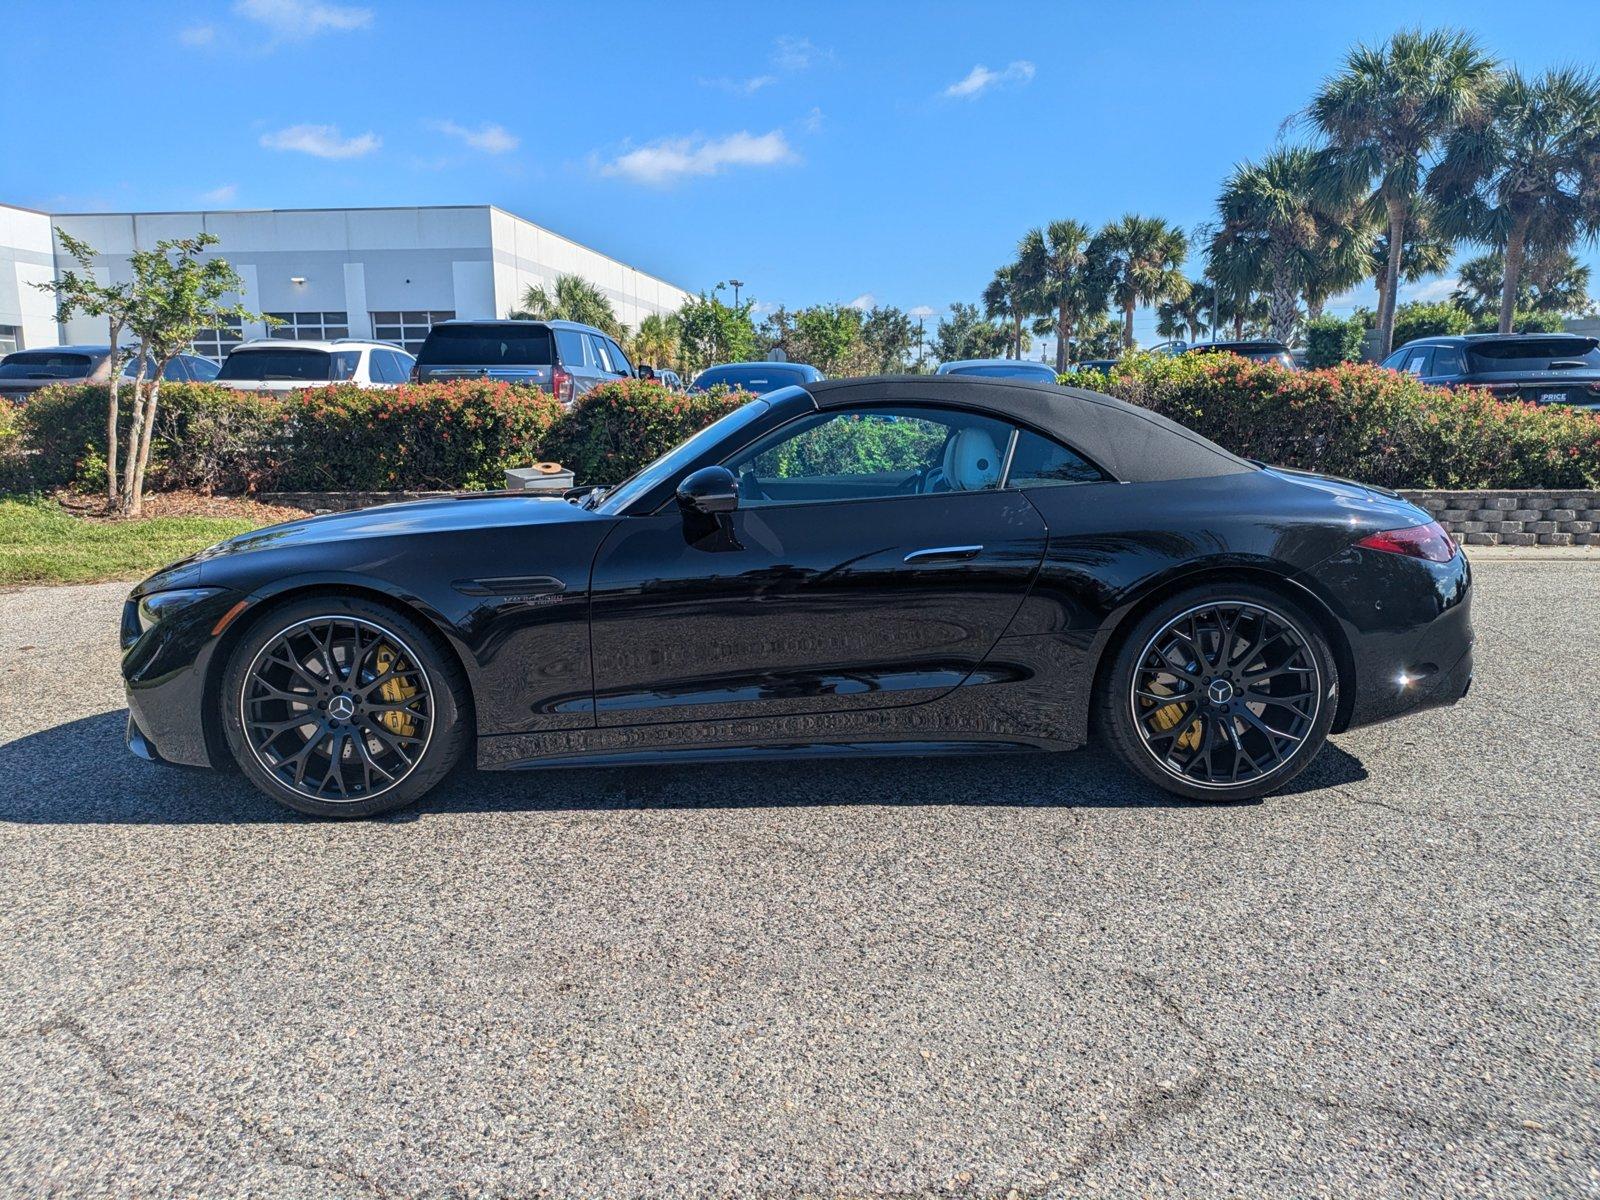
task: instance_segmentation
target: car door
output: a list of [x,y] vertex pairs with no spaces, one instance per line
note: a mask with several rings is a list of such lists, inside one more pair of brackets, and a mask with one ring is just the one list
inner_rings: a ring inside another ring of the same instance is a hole
[[1042,561],[1048,529],[1021,493],[998,487],[1012,428],[991,418],[942,409],[900,405],[804,415],[735,455],[725,464],[740,477],[738,510],[714,519],[681,512],[673,501],[658,512],[621,519],[597,553],[592,579],[591,626],[597,723],[608,725],[803,714],[910,705],[936,698],[969,677],[1014,617]]
[[1439,345],[1434,347],[1424,380],[1433,384],[1446,384],[1458,382],[1465,373],[1465,360],[1462,350],[1457,346]]

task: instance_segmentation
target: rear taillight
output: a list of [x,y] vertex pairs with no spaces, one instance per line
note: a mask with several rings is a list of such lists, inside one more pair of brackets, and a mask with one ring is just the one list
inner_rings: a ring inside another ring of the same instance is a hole
[[1459,552],[1453,537],[1436,521],[1421,525],[1375,533],[1361,539],[1357,544],[1364,548],[1415,557],[1438,563],[1449,562]]
[[420,379],[419,368],[419,364],[414,361],[409,371],[408,380],[413,384],[418,383]]
[[551,385],[553,396],[564,404],[571,404],[574,397],[574,377],[560,366],[553,368],[551,378]]
[[1591,395],[1600,396],[1600,382],[1592,382],[1586,385],[1587,392]]
[[1518,390],[1518,385],[1514,383],[1492,383],[1485,385],[1487,390],[1493,394],[1498,395],[1510,395],[1515,394]]

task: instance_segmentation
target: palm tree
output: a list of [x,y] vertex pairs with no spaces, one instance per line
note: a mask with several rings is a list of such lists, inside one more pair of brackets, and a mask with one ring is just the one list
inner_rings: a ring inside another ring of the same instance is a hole
[[1058,372],[1066,370],[1068,347],[1079,312],[1078,305],[1086,282],[1085,275],[1091,265],[1088,253],[1093,237],[1092,231],[1080,222],[1068,219],[1053,221],[1043,229],[1031,229],[1018,244],[1018,264],[1041,307],[1054,317],[1053,330],[1056,340],[1056,368]]
[[1177,340],[1198,341],[1206,327],[1206,316],[1212,304],[1211,288],[1202,282],[1190,281],[1189,290],[1182,299],[1164,300],[1157,305],[1157,331],[1160,336]]
[[1400,249],[1404,244],[1412,208],[1422,187],[1426,164],[1449,136],[1483,118],[1485,102],[1496,80],[1496,64],[1471,35],[1462,32],[1413,30],[1396,34],[1382,47],[1357,46],[1348,53],[1343,69],[1322,83],[1306,114],[1328,142],[1319,173],[1319,190],[1331,198],[1376,185],[1374,195],[1386,215],[1390,248],[1379,318],[1380,355],[1387,355],[1392,347],[1395,301],[1400,275]]
[[653,313],[643,318],[632,340],[632,349],[636,359],[657,366],[676,367],[679,359],[679,323],[675,314],[665,314]]
[[1164,300],[1177,299],[1187,294],[1189,283],[1180,268],[1187,254],[1187,239],[1182,230],[1158,218],[1129,214],[1105,227],[1097,238],[1106,253],[1110,270],[1110,294],[1122,313],[1124,348],[1133,347],[1133,317],[1135,308],[1142,304],[1152,305]]
[[1350,252],[1340,231],[1347,226],[1355,206],[1355,195],[1316,191],[1313,186],[1320,161],[1315,150],[1298,147],[1276,150],[1259,162],[1240,164],[1226,180],[1218,200],[1222,236],[1231,240],[1238,255],[1257,260],[1252,271],[1270,297],[1270,333],[1285,344],[1291,340],[1298,314],[1298,297],[1303,291],[1317,295],[1319,307],[1339,278],[1359,277],[1360,257]]
[[1028,300],[1025,273],[1014,263],[998,269],[981,296],[987,318],[1004,320],[1010,323],[1012,330],[1007,356],[1020,359],[1023,351],[1023,321],[1030,313],[1031,306]]
[[[1454,241],[1437,233],[1437,221],[1432,204],[1423,196],[1413,208],[1401,254],[1400,277],[1403,283],[1414,283],[1424,278],[1442,273],[1449,268],[1454,246]],[[1381,311],[1387,292],[1388,236],[1385,230],[1386,220],[1380,212],[1372,218],[1375,227],[1368,245],[1367,272],[1377,289]]]
[[617,318],[611,302],[597,286],[579,275],[559,275],[550,290],[540,285],[529,286],[523,295],[520,309],[512,314],[513,318],[532,319],[563,319],[591,325],[620,340],[626,331]]
[[1600,232],[1600,204],[1593,201],[1594,190],[1600,187],[1600,86],[1593,75],[1572,69],[1553,70],[1530,80],[1513,68],[1503,74],[1487,99],[1487,119],[1458,128],[1448,140],[1444,157],[1430,175],[1427,189],[1440,205],[1441,222],[1447,230],[1502,252],[1504,268],[1499,307],[1499,332],[1511,332],[1523,269],[1531,246],[1568,247],[1579,234]]
[[[1547,250],[1529,246],[1515,299],[1515,312],[1551,313],[1563,315],[1585,313],[1592,307],[1587,293],[1592,271],[1567,249]],[[1502,251],[1496,250],[1478,256],[1463,263],[1458,270],[1459,284],[1450,298],[1479,321],[1498,316],[1502,302],[1505,268]]]

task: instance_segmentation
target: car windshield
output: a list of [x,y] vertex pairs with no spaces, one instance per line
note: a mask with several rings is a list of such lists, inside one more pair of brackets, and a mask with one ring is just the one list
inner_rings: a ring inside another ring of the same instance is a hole
[[1555,363],[1600,369],[1600,339],[1570,336],[1548,336],[1535,338],[1499,340],[1468,345],[1468,354],[1472,371],[1483,372],[1543,371],[1552,369]]
[[334,379],[333,356],[324,350],[291,348],[264,350],[236,350],[224,361],[217,378],[222,381],[266,382],[271,381],[307,381],[326,382]]
[[695,390],[707,390],[718,385],[759,394],[805,382],[805,373],[799,370],[781,366],[740,364],[708,369],[695,380]]
[[46,351],[24,351],[10,354],[0,361],[0,378],[25,379],[56,379],[81,378],[89,373],[92,361],[89,355],[78,353],[65,353]]
[[749,402],[702,429],[640,470],[621,484],[598,493],[592,499],[594,510],[609,515],[619,513],[636,499],[682,471],[709,447],[763,415],[770,406],[767,401],[757,399]]
[[479,325],[439,325],[432,329],[418,354],[418,362],[424,365],[451,366],[548,366],[552,364],[552,339],[548,327],[505,324],[483,324]]
[[1047,365],[1037,364],[1016,363],[1008,365],[993,364],[956,367],[945,373],[957,375],[1003,378],[1023,378],[1054,381],[1056,377],[1055,371]]

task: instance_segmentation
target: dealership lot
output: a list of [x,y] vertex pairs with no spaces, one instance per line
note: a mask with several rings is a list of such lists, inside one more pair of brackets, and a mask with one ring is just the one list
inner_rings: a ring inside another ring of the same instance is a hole
[[280,810],[235,777],[148,767],[124,753],[114,633],[122,584],[0,594],[0,1191],[6,1194],[587,1195],[1229,1195],[1585,1195],[1600,1189],[1595,801],[1600,790],[1600,563],[1491,559],[1478,565],[1479,680],[1463,706],[1338,737],[1290,794],[1232,808],[1183,805],[1142,786],[1098,754],[951,760],[871,760],[458,776],[421,809],[369,824],[314,823]]

